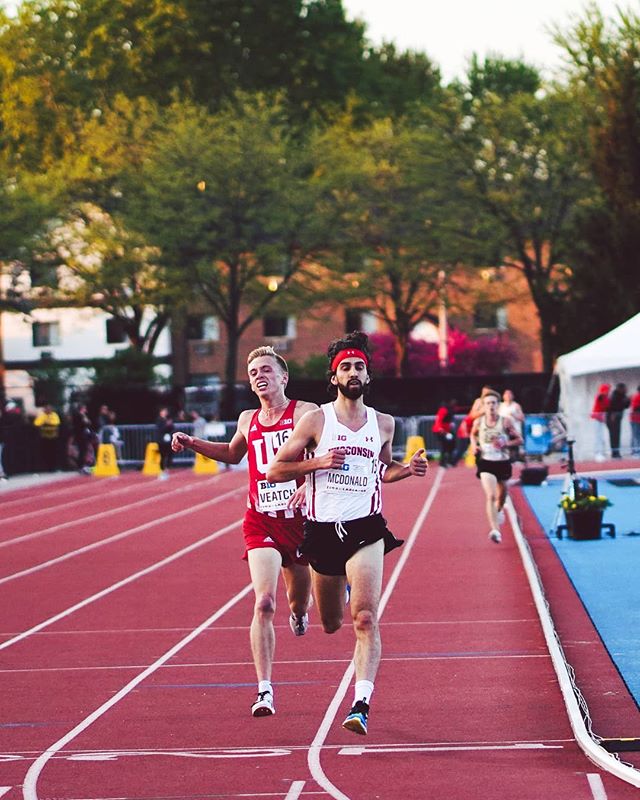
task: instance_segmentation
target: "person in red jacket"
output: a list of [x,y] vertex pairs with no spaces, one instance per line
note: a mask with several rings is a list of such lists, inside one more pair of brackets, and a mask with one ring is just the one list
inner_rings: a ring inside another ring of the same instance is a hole
[[438,409],[432,429],[432,432],[436,434],[439,440],[440,446],[440,466],[446,467],[455,465],[453,455],[456,443],[454,434],[455,430],[454,421],[454,413],[456,405],[456,400],[451,400]]
[[638,386],[636,392],[631,398],[630,411],[630,418],[632,433],[632,455],[635,457],[640,457],[640,386]]
[[598,392],[595,397],[590,417],[591,417],[594,434],[594,455],[596,461],[604,461],[606,457],[608,434],[608,430],[606,422],[607,414],[609,407],[609,392],[611,388],[609,384],[604,383],[599,386]]

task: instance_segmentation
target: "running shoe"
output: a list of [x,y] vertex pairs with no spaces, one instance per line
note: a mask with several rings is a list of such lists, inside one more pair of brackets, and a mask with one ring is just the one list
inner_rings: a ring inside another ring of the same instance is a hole
[[489,535],[489,539],[493,542],[497,544],[502,543],[502,538],[501,533],[498,529],[494,529],[490,531]]
[[361,735],[366,735],[369,709],[369,705],[365,702],[360,700],[356,702],[342,724],[343,728]]
[[350,600],[351,588],[350,584],[347,584],[345,590],[345,605],[349,604]]
[[251,708],[252,716],[257,717],[269,716],[275,714],[275,710],[272,692],[267,690],[268,691],[259,692],[256,699]]
[[298,616],[291,614],[289,621],[291,629],[295,636],[303,636],[307,631],[309,624],[309,618],[307,613],[300,616]]

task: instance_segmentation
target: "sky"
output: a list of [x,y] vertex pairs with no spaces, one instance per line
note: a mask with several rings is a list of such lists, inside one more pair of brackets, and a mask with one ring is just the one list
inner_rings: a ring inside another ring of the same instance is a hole
[[[562,52],[545,28],[557,22],[566,31],[573,16],[583,17],[587,0],[342,0],[347,18],[363,20],[367,26],[367,37],[375,46],[390,40],[401,50],[411,49],[422,51],[440,67],[445,82],[464,76],[471,55],[475,52],[482,59],[491,53],[510,58],[522,58],[528,63],[541,68],[547,76],[562,69]],[[597,5],[606,17],[618,18],[616,5],[640,12],[640,0],[597,0]]]

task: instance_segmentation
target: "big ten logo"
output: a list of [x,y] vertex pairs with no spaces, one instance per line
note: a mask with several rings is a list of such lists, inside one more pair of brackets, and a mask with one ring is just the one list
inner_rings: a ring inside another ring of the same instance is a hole
[[257,468],[260,473],[264,474],[268,465],[270,464],[279,448],[287,441],[291,434],[291,429],[285,429],[283,430],[271,431],[263,433],[263,438],[253,440],[253,445],[256,457],[256,462]]
[[337,434],[334,438],[338,441],[347,441],[347,436],[342,434]]

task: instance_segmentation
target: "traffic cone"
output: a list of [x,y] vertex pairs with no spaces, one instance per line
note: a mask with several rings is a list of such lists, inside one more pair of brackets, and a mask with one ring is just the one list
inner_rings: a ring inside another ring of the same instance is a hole
[[114,444],[99,444],[96,459],[96,463],[92,473],[96,477],[118,476],[120,472],[117,462],[116,450]]
[[145,458],[142,471],[143,475],[157,476],[161,474],[161,463],[160,450],[158,444],[153,442],[147,444],[145,451]]
[[219,472],[219,467],[218,462],[205,456],[197,452],[195,454],[195,460],[193,470],[194,474],[215,474]]
[[406,451],[404,459],[404,463],[408,463],[416,452],[421,449],[426,450],[424,438],[422,436],[415,435],[411,436],[408,436],[406,444]]

